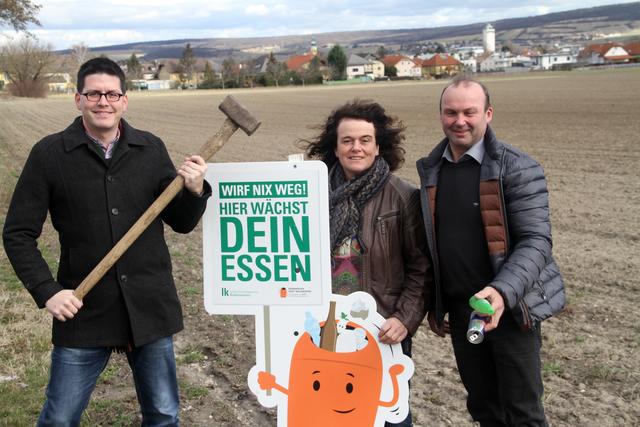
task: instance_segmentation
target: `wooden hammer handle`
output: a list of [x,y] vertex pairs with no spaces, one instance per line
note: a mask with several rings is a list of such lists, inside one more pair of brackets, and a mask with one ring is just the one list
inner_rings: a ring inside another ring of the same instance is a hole
[[[184,180],[182,176],[178,175],[118,242],[96,266],[74,291],[74,295],[79,299],[83,299],[86,295],[98,282],[157,217],[170,202],[184,187]],[[218,132],[203,145],[198,154],[206,161],[210,158],[227,142],[238,127],[231,119],[227,118]]]

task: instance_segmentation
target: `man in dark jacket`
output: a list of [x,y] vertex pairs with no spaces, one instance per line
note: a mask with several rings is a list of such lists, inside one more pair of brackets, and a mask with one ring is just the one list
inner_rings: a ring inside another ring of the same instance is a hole
[[[162,141],[152,134],[133,128],[121,117],[128,107],[124,73],[117,64],[107,58],[95,58],[84,63],[78,73],[75,103],[81,114],[65,131],[47,136],[33,147],[16,186],[5,222],[3,237],[6,252],[17,274],[40,308],[46,308],[53,316],[52,361],[45,403],[37,425],[78,425],[100,373],[105,368],[113,348],[125,351],[132,370],[143,418],[143,425],[177,425],[179,404],[172,336],[183,328],[181,309],[171,272],[171,261],[164,237],[163,222],[177,232],[188,233],[195,227],[204,211],[212,189],[204,179],[207,165],[200,156],[189,156],[176,172]],[[178,173],[184,178],[185,187],[81,302],[72,292],[103,257],[120,239]],[[48,212],[59,237],[61,251],[57,275],[55,280],[36,245]]]
[[[543,390],[540,368],[540,322],[559,311],[564,305],[564,285],[553,257],[546,182],[542,168],[525,153],[497,140],[489,126],[493,113],[487,87],[463,75],[453,80],[442,92],[440,106],[441,123],[446,136],[427,157],[419,160],[417,166],[421,181],[421,199],[428,245],[434,268],[435,279],[430,295],[428,319],[432,331],[442,337],[450,333],[461,379],[468,393],[467,407],[474,420],[485,426],[521,425],[534,426],[547,425],[541,401]],[[471,344],[466,335],[471,312],[468,301],[472,295],[489,300],[496,313],[486,319],[484,342]]]

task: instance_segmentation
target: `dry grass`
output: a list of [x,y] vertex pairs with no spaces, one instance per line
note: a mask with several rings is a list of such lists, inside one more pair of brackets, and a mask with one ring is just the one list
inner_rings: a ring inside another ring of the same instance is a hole
[[[631,70],[528,74],[517,77],[486,77],[495,109],[493,127],[500,138],[531,153],[545,167],[550,189],[555,254],[564,273],[570,306],[565,313],[543,324],[543,357],[546,411],[553,426],[638,425],[640,421],[640,329],[635,314],[640,301],[637,282],[640,275],[640,176],[639,119],[640,68]],[[168,235],[186,318],[186,330],[176,338],[183,398],[182,419],[186,425],[276,425],[271,412],[261,409],[246,390],[246,375],[253,362],[253,321],[248,317],[209,316],[203,311],[201,294],[200,229],[190,236]],[[375,99],[407,124],[407,160],[399,175],[417,183],[414,163],[439,141],[442,133],[437,119],[437,101],[444,82],[423,82],[330,87],[267,89],[234,92],[238,99],[264,122],[252,138],[238,133],[215,157],[216,162],[285,160],[287,154],[299,151],[294,142],[314,134],[310,127],[321,122],[331,109],[354,97]],[[0,419],[15,420],[15,426],[32,423],[43,398],[49,336],[47,316],[37,311],[27,295],[14,280],[3,253],[0,260],[2,284],[0,343],[0,376],[18,376],[19,380],[0,383]],[[216,107],[228,91],[131,94],[128,118],[133,125],[163,136],[175,161],[194,151],[219,128],[224,118]],[[450,346],[447,340],[436,339],[423,325],[414,341],[416,372],[412,381],[412,409],[417,425],[470,425]],[[32,144],[44,135],[60,130],[76,115],[71,98],[58,96],[43,100],[0,100],[0,174],[0,210],[4,212],[17,175]],[[99,386],[85,421],[87,425],[137,423],[136,402],[125,364],[118,358]],[[47,228],[43,244],[55,259],[55,235]],[[32,377],[34,381],[24,388],[19,384]]]

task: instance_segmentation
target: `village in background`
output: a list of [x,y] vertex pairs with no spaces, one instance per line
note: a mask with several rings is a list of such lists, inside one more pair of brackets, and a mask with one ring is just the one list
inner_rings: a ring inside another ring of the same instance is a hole
[[[469,35],[469,26],[460,27],[458,37],[453,26],[449,37],[410,43],[394,43],[392,37],[381,36],[377,44],[374,31],[366,42],[361,42],[355,37],[342,45],[330,40],[349,40],[348,32],[301,36],[307,42],[286,46],[272,43],[278,38],[255,39],[250,46],[247,39],[242,48],[208,49],[199,40],[155,42],[96,48],[81,43],[68,50],[54,51],[28,34],[4,44],[0,53],[0,93],[14,96],[43,97],[50,93],[72,93],[76,91],[75,78],[79,65],[91,57],[106,56],[118,62],[126,72],[128,90],[173,90],[218,89],[323,84],[355,84],[394,80],[415,80],[449,78],[460,73],[513,73],[575,70],[580,68],[640,66],[640,19],[630,15],[627,21],[604,16],[598,19],[586,17],[583,22],[594,21],[599,24],[580,27],[577,20],[565,15],[571,12],[542,15],[552,22],[534,27],[513,28],[513,19],[484,24],[474,24],[481,32]],[[573,12],[617,9],[619,14],[624,13],[623,9],[640,3],[577,10]],[[535,24],[534,18],[519,18],[523,25]],[[157,46],[171,46],[171,49],[158,50]]]

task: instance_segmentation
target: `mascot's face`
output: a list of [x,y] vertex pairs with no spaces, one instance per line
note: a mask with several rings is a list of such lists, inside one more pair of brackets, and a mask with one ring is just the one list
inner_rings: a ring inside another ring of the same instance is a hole
[[295,346],[290,367],[289,390],[289,425],[293,427],[298,426],[325,426],[334,425],[367,426],[373,425],[378,407],[382,383],[382,360],[379,349],[371,335],[367,332],[368,345],[359,351],[344,353],[327,351],[316,346],[307,333],[302,335]]

